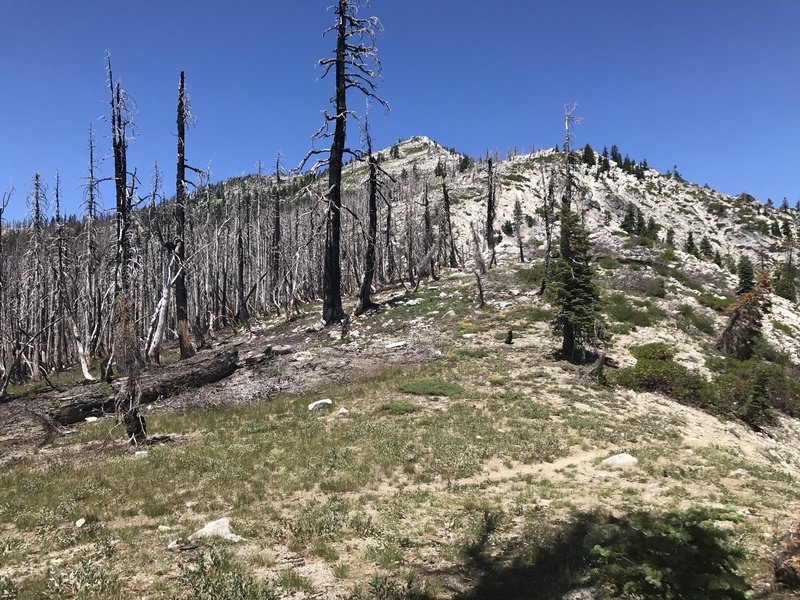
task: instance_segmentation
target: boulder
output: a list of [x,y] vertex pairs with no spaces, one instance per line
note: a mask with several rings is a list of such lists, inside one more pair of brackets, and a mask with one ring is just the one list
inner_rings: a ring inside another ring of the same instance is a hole
[[333,405],[333,401],[330,399],[323,399],[313,402],[308,405],[308,411],[316,411],[324,409],[329,407]]
[[620,468],[635,466],[638,464],[638,459],[627,453],[621,453],[609,457],[602,461],[603,465],[611,467]]
[[229,518],[225,517],[218,520],[207,523],[203,528],[192,534],[189,538],[190,542],[200,539],[217,538],[233,542],[237,542],[242,541],[242,537],[235,534],[231,531]]

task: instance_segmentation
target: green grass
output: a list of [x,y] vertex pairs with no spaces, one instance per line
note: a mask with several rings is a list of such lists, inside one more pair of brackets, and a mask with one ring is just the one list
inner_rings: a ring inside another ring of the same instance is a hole
[[415,395],[426,396],[444,396],[457,398],[463,395],[464,390],[460,385],[448,382],[440,379],[428,378],[422,379],[412,379],[399,385],[399,391]]

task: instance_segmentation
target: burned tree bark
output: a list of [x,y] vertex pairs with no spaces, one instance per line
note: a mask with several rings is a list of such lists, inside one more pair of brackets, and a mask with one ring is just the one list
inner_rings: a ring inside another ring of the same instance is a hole
[[[238,350],[230,349],[206,358],[202,354],[164,370],[155,369],[146,371],[137,382],[137,393],[140,404],[150,404],[161,398],[168,398],[186,390],[199,387],[222,380],[235,372],[238,364]],[[61,405],[53,409],[50,413],[54,420],[63,425],[67,425],[81,421],[88,416],[98,416],[105,412],[113,409],[115,401],[101,393],[99,388],[90,388],[88,392],[79,398],[71,398]],[[123,384],[122,391],[127,385]]]
[[179,271],[175,281],[176,327],[181,357],[183,359],[193,356],[195,352],[191,342],[188,318],[188,297],[185,278],[186,264],[185,231],[186,184],[185,139],[185,130],[187,111],[184,71],[180,72],[177,107],[177,161],[176,184],[175,219],[176,228],[175,253],[177,258]]
[[118,421],[124,425],[129,442],[138,445],[147,441],[147,435],[145,421],[139,410],[140,394],[138,381],[142,364],[135,327],[133,293],[131,284],[133,265],[131,242],[131,201],[133,194],[133,182],[128,189],[127,152],[127,131],[130,124],[128,120],[124,94],[120,84],[114,82],[110,60],[108,56],[108,74],[110,95],[112,146],[114,165],[117,241],[113,341],[113,353],[117,364],[129,377],[115,398],[115,408]]
[[494,224],[496,208],[495,185],[492,159],[488,157],[487,200],[486,237],[487,244],[489,249],[490,255],[488,267],[490,269],[496,265],[495,236],[494,238]]
[[375,270],[376,239],[377,235],[378,213],[377,204],[379,191],[378,172],[378,165],[372,151],[372,141],[366,124],[365,133],[367,148],[367,160],[369,168],[368,189],[368,219],[367,242],[363,277],[360,288],[359,299],[355,314],[360,315],[371,309],[378,308],[379,305],[371,300],[371,291]]
[[[335,74],[334,96],[332,100],[334,115],[324,111],[325,122],[315,137],[332,137],[332,142],[329,150],[312,150],[306,158],[314,154],[327,153],[328,159],[314,168],[324,165],[328,168],[328,183],[323,278],[323,319],[328,325],[342,320],[345,315],[342,305],[341,289],[342,285],[341,252],[342,171],[345,154],[359,156],[346,146],[347,104],[347,91],[352,88],[361,92],[368,98],[373,98],[388,109],[388,104],[375,93],[375,81],[379,76],[381,67],[375,44],[376,30],[380,29],[380,21],[375,17],[361,18],[357,16],[359,3],[355,0],[339,0],[334,8],[335,22],[326,32],[336,32],[336,49],[333,57],[320,60],[318,64],[324,68],[323,79],[332,69]],[[332,123],[333,133],[329,132]]]

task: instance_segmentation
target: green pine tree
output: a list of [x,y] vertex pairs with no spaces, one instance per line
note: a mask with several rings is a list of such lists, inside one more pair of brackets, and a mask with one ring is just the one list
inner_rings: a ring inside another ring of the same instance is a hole
[[595,165],[596,163],[595,159],[594,152],[589,144],[587,143],[584,148],[583,152],[582,161],[587,165],[591,167]]
[[675,248],[675,234],[674,229],[670,227],[667,232],[666,237],[665,244],[670,248]]
[[739,282],[736,292],[738,294],[746,293],[752,290],[754,286],[755,272],[754,266],[752,262],[748,257],[743,255],[740,259],[737,266],[737,271]]
[[796,283],[796,270],[792,264],[785,263],[780,266],[776,275],[775,289],[775,294],[792,302],[796,302],[797,298]]
[[700,245],[700,250],[701,256],[707,259],[711,259],[713,256],[713,249],[710,242],[706,236],[703,236]]
[[637,225],[636,216],[636,208],[633,203],[629,203],[627,207],[625,216],[621,224],[621,228],[628,233],[633,234],[636,230]]
[[694,241],[693,232],[690,231],[684,245],[684,251],[690,254],[695,255],[697,254],[697,248]]
[[599,311],[599,294],[595,284],[593,271],[590,265],[588,234],[583,227],[577,214],[563,205],[560,216],[561,238],[561,255],[552,266],[552,276],[547,288],[556,309],[554,324],[555,331],[562,336],[562,357],[574,362],[584,360],[587,346],[594,346],[601,340],[602,318]]

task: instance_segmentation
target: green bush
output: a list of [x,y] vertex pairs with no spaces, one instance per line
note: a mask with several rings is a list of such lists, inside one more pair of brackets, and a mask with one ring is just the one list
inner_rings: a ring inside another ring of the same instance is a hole
[[665,279],[658,277],[648,280],[645,284],[644,293],[648,296],[660,298],[666,297],[666,290]]
[[752,426],[757,427],[775,422],[774,409],[794,417],[800,417],[800,383],[780,365],[763,363],[753,360],[743,361],[732,358],[714,358],[707,361],[708,368],[714,372],[713,384],[718,398],[718,403]]
[[604,305],[604,312],[608,315],[610,319],[616,322],[629,324],[637,326],[652,326],[665,316],[665,312],[648,301],[642,303],[642,308],[635,307],[624,294],[618,293],[613,293],[606,298]]
[[718,312],[724,312],[734,303],[734,299],[727,297],[722,298],[710,293],[703,293],[698,296],[699,303]]
[[689,332],[690,328],[693,327],[705,334],[711,335],[716,333],[716,324],[714,320],[704,315],[697,313],[692,305],[688,304],[680,304],[677,310],[680,317],[677,323],[678,327],[684,331]]
[[614,270],[620,268],[621,264],[618,259],[614,257],[604,256],[597,261],[597,265],[604,269],[610,270]]
[[378,410],[392,415],[404,415],[416,412],[420,409],[411,402],[403,400],[393,400],[381,405]]
[[267,584],[262,584],[250,577],[230,569],[230,556],[214,548],[211,552],[209,560],[201,554],[196,569],[184,568],[181,580],[192,590],[192,597],[201,600],[205,599],[226,600],[278,600],[280,596],[277,591]]
[[735,513],[703,508],[655,515],[644,512],[636,512],[621,518],[611,518],[608,527],[608,537],[592,550],[597,562],[588,574],[596,586],[612,595],[647,600],[679,599],[692,600],[744,600],[750,597],[750,587],[738,571],[738,562],[746,556],[744,548],[730,542],[731,532],[716,526],[717,521],[741,522],[742,517]]
[[685,404],[702,407],[707,407],[713,404],[713,395],[710,385],[703,377],[670,359],[646,359],[639,359],[634,366],[622,369],[615,374],[613,381],[622,386],[636,391],[659,392],[671,397]]
[[630,348],[630,353],[638,360],[657,360],[666,361],[671,360],[675,357],[676,351],[663,342],[656,342],[635,347]]

